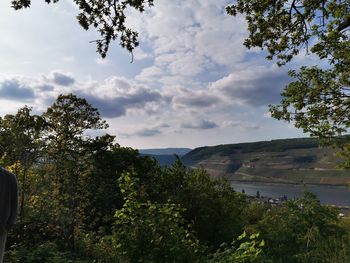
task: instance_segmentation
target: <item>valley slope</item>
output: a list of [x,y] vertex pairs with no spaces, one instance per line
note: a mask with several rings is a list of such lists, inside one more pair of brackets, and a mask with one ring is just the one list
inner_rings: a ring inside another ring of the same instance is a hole
[[350,181],[350,170],[343,170],[336,167],[342,162],[335,154],[335,150],[331,147],[323,147],[319,146],[318,140],[310,138],[299,138],[297,139],[289,139],[266,141],[251,143],[245,143],[222,145],[196,148],[182,157],[183,164],[193,167],[202,167],[206,170],[214,177],[224,176],[233,181],[250,182],[282,183],[291,184],[313,184],[336,185],[347,185]]
[[155,148],[153,149],[140,149],[139,152],[142,155],[150,156],[157,160],[158,163],[162,166],[170,166],[174,163],[176,159],[176,154],[179,158],[191,151],[191,149],[189,148]]

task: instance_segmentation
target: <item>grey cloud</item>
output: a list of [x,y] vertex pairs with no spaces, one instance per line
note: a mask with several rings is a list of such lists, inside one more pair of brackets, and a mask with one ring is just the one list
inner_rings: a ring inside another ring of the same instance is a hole
[[224,96],[228,97],[234,100],[236,99],[243,102],[248,105],[253,106],[264,106],[270,104],[278,103],[281,99],[280,93],[284,87],[289,81],[290,79],[286,72],[282,71],[276,71],[266,70],[264,71],[256,72],[256,74],[253,72],[247,74],[245,78],[240,77],[239,79],[235,79],[230,76],[223,79],[213,84],[219,86]]
[[59,72],[56,71],[51,73],[51,78],[54,83],[63,86],[69,86],[75,83],[75,79],[72,77],[66,74]]
[[178,96],[173,99],[173,102],[175,105],[188,107],[203,108],[209,107],[214,105],[220,102],[220,99],[217,97],[212,95],[202,94],[186,94],[186,96]]
[[136,132],[135,135],[142,137],[150,137],[154,136],[159,135],[162,133],[158,128],[153,128],[149,129],[143,129]]
[[126,114],[126,109],[125,105],[118,103],[118,99],[104,99],[96,97],[89,95],[83,95],[83,97],[85,97],[89,103],[91,103],[93,107],[97,108],[103,117],[111,118],[118,117],[122,116]]
[[223,127],[228,127],[237,129],[246,130],[254,130],[262,128],[258,125],[259,124],[244,122],[246,121],[225,121],[222,126]]
[[162,97],[160,93],[142,88],[141,88],[130,94],[124,94],[114,98],[102,98],[90,95],[91,94],[80,94],[84,97],[95,107],[98,108],[101,115],[105,117],[112,118],[119,117],[125,115],[128,109],[141,109],[145,107],[147,103],[161,101]]
[[10,79],[12,80],[4,80],[4,81],[0,83],[0,98],[12,100],[29,100],[34,98],[34,91],[29,87],[25,85],[20,83],[19,81],[15,79]]
[[38,85],[38,89],[40,89],[42,91],[52,91],[54,90],[54,86],[48,84],[44,84],[39,86]]
[[210,129],[217,128],[218,126],[215,122],[206,120],[199,120],[201,121],[189,122],[184,123],[180,126],[183,128],[194,129]]
[[151,128],[145,128],[132,132],[123,133],[119,133],[119,136],[123,137],[128,138],[136,136],[141,137],[151,137],[156,136],[162,134],[160,127],[155,127]]
[[40,104],[47,106],[51,105],[56,101],[57,97],[58,96],[47,95],[43,100],[42,98],[42,103]]
[[116,87],[121,90],[129,90],[131,87],[130,81],[124,78],[120,77],[113,77],[107,81],[109,85]]
[[158,101],[162,98],[161,97],[160,93],[142,88],[138,89],[135,93],[126,95],[126,96],[118,98],[117,99],[121,104],[128,105],[138,108],[142,108],[147,102]]
[[171,126],[169,124],[165,123],[161,124],[158,126],[161,128],[170,128]]

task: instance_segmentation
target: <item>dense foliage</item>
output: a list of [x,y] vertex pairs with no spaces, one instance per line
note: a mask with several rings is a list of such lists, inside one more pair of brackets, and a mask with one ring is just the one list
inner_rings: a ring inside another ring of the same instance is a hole
[[[32,115],[30,107],[21,108],[16,115],[7,115],[0,119],[0,141],[7,149],[7,153],[1,161],[3,165],[17,174],[20,185],[20,215],[17,226],[10,232],[6,262],[245,262],[350,262],[350,219],[337,219],[337,210],[320,204],[316,197],[307,192],[300,200],[290,201],[279,207],[247,202],[245,196],[234,192],[226,180],[211,180],[204,170],[188,170],[179,162],[168,168],[161,168],[151,158],[139,156],[137,151],[119,146],[111,135],[96,137],[89,136],[89,129],[105,129],[107,125],[100,117],[97,111],[85,100],[71,94],[58,97],[57,101],[42,115]],[[279,66],[289,62],[303,49],[319,58],[318,65],[289,72],[294,79],[284,90],[281,104],[270,108],[273,117],[291,122],[312,135],[328,139],[344,134],[350,127],[350,80],[350,44],[349,40],[350,16],[350,2],[337,0],[292,0],[263,1],[253,0],[238,0],[226,8],[229,15],[245,14],[250,35],[244,43],[248,48],[259,47],[268,51],[268,59],[276,58]],[[153,0],[116,0],[96,1],[74,0],[81,13],[76,17],[83,29],[96,28],[102,37],[95,41],[99,55],[105,57],[111,42],[119,38],[121,46],[131,52],[138,44],[137,33],[126,26],[126,10],[131,7],[141,12],[153,4]],[[12,4],[15,9],[28,8],[31,0],[13,0]],[[350,144],[342,144],[342,155],[349,161],[344,165],[350,168]],[[59,0],[44,0],[48,3],[55,3]]]
[[279,207],[271,207],[267,204],[248,200],[244,194],[236,193],[225,179],[212,180],[203,169],[189,170],[178,160],[172,167],[161,167],[151,158],[139,155],[136,150],[118,146],[113,136],[107,134],[97,137],[89,136],[91,129],[101,130],[107,127],[106,122],[101,119],[97,110],[84,99],[69,94],[60,96],[42,115],[34,115],[28,107],[21,108],[15,115],[7,115],[0,118],[0,142],[8,151],[1,161],[2,165],[17,174],[20,185],[20,213],[18,222],[9,234],[6,262],[30,263],[35,262],[62,263],[67,262],[261,262],[347,262],[350,258],[349,240],[350,223],[348,219],[338,219],[336,209],[320,205],[316,197],[307,192],[301,200],[290,201]]
[[[244,14],[248,24],[249,36],[244,43],[247,48],[260,47],[268,52],[268,59],[277,58],[278,65],[283,65],[289,62],[302,51],[312,55],[319,60],[316,65],[310,67],[302,66],[299,71],[293,70],[288,74],[295,80],[286,86],[282,94],[282,102],[278,105],[270,106],[270,110],[274,118],[294,123],[296,127],[300,128],[314,136],[320,137],[327,142],[334,141],[328,140],[348,132],[350,125],[350,117],[349,113],[350,63],[350,5],[349,1],[329,0],[312,0],[308,1],[298,0],[289,1],[285,0],[269,1],[247,0],[238,0],[226,8],[229,15]],[[350,148],[349,143],[342,146],[342,156],[346,158],[345,167],[350,167]]]

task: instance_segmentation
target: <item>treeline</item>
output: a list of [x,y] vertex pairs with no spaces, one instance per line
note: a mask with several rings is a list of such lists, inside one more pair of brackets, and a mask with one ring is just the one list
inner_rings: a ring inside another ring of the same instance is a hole
[[6,115],[0,118],[0,143],[8,150],[0,163],[17,175],[20,187],[20,212],[17,224],[10,232],[5,262],[19,262],[24,263],[45,262],[50,263],[87,262],[259,262],[350,262],[350,220],[338,218],[338,211],[334,208],[321,205],[314,195],[307,193],[300,200],[290,201],[280,207],[271,207],[265,204],[249,201],[244,194],[235,192],[225,179],[212,180],[203,169],[187,169],[179,160],[172,167],[161,167],[150,157],[140,156],[136,150],[119,146],[112,135],[91,136],[108,127],[95,108],[84,99],[71,94],[61,96],[41,115],[34,114],[30,108],[24,107],[14,115]]

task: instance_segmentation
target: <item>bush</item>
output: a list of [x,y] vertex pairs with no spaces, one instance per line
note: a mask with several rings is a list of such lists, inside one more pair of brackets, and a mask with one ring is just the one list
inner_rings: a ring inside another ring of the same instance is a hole
[[68,253],[63,252],[59,251],[58,247],[54,243],[50,242],[46,242],[33,247],[29,247],[21,245],[22,244],[17,245],[13,245],[10,250],[6,253],[5,260],[9,263],[44,263],[42,262],[49,263],[65,263],[76,262],[70,258]]

